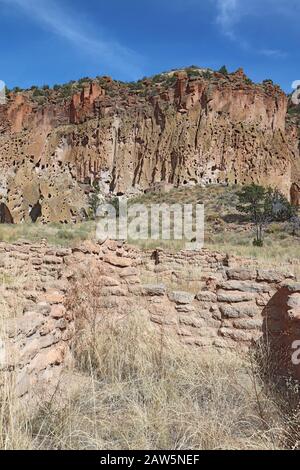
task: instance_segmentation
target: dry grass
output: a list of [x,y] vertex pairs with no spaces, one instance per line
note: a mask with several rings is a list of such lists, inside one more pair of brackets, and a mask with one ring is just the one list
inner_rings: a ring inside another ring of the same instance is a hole
[[[32,444],[31,436],[27,432],[26,428],[28,420],[27,412],[22,408],[20,402],[17,398],[15,392],[15,373],[12,371],[8,371],[4,368],[0,370],[0,449],[3,450],[29,449]],[[9,312],[7,306],[4,301],[1,302],[0,321],[0,363],[1,365],[5,364],[5,345],[7,338],[5,322],[9,315]]]
[[0,241],[3,241],[12,243],[21,240],[27,240],[33,242],[39,242],[44,239],[47,239],[49,244],[57,246],[71,246],[75,245],[81,241],[94,238],[95,237],[96,229],[95,222],[84,222],[86,223],[74,224],[61,224],[51,223],[47,225],[36,223],[37,224],[30,223],[14,225],[2,224],[0,226]]
[[[265,388],[261,379],[258,367],[249,357],[239,358],[234,354],[196,351],[181,344],[173,337],[153,327],[148,318],[143,312],[138,312],[121,321],[104,318],[95,336],[92,325],[82,328],[76,342],[76,369],[72,373],[72,382],[79,372],[84,380],[78,391],[62,404],[54,401],[39,408],[32,417],[25,416],[16,406],[8,386],[1,388],[0,415],[1,424],[0,442],[1,448],[64,449],[215,449],[279,449],[298,446],[295,431],[299,416],[295,407],[289,415],[282,411],[273,390]],[[80,317],[80,325],[85,324]]]
[[[213,250],[257,260],[264,267],[279,265],[283,269],[291,270],[296,276],[300,276],[300,267],[299,263],[300,253],[300,233],[298,236],[292,235],[290,230],[286,223],[273,223],[267,228],[265,236],[265,244],[263,248],[253,247],[254,231],[244,217],[236,211],[238,186],[228,187],[213,186],[205,188],[196,186],[192,188],[185,188],[175,189],[166,194],[149,193],[133,201],[149,206],[155,203],[181,204],[192,203],[204,203],[205,209],[205,247]],[[158,246],[175,252],[184,248],[185,244],[181,241],[163,241],[155,242],[150,240],[133,242],[142,249],[154,249]]]
[[[146,194],[130,200],[129,204],[137,203],[146,205],[167,203],[169,204],[204,203],[205,209],[205,247],[235,255],[254,258],[266,264],[286,264],[288,268],[291,263],[296,265],[291,269],[300,274],[300,269],[297,265],[297,260],[300,256],[300,237],[292,235],[286,224],[274,223],[267,230],[264,248],[256,248],[252,245],[254,234],[242,215],[237,213],[236,208],[238,187],[209,186],[205,188],[197,186],[174,189],[166,194],[152,193]],[[46,238],[50,244],[61,246],[72,246],[83,240],[96,238],[96,222],[85,222],[74,225],[49,224],[45,225],[38,224],[0,225],[0,240],[12,242],[22,239],[37,241]],[[136,245],[142,249],[154,249],[159,246],[172,252],[177,252],[185,247],[184,241],[172,240],[162,240],[158,241],[147,239],[149,240],[129,240],[129,242]]]
[[230,254],[244,258],[250,258],[257,261],[259,265],[265,269],[275,267],[292,273],[298,278],[300,278],[300,265],[299,261],[300,257],[300,245],[299,241],[290,239],[285,243],[274,240],[266,239],[264,247],[259,248],[252,245],[250,237],[247,244],[239,243],[239,240],[236,235],[232,234],[229,236],[224,236],[222,241],[209,242],[206,247],[212,250]]
[[[231,353],[195,349],[182,345],[176,337],[152,324],[145,311],[137,311],[122,319],[118,319],[113,316],[99,318],[97,302],[90,297],[92,293],[74,289],[71,308],[75,311],[78,335],[74,347],[76,363],[66,378],[70,376],[63,398],[59,395],[53,400],[38,407],[33,413],[21,407],[14,393],[14,378],[12,373],[0,372],[0,449],[134,449],[273,449],[300,448],[300,415],[298,405],[299,390],[292,382],[279,393],[280,386],[265,377],[270,373],[261,369],[253,355],[242,356]],[[248,243],[235,243],[236,232],[216,233],[209,243],[211,248],[216,248],[245,256],[258,257],[264,264],[273,261],[277,263],[299,256],[299,246],[286,246],[278,240],[278,246],[253,249]],[[48,238],[50,243],[66,245],[77,241],[77,236],[70,235],[74,228],[78,233],[79,239],[89,238],[95,227],[89,223],[78,227],[31,226],[1,227],[0,238],[12,241],[17,238],[33,239]],[[69,394],[70,385],[75,383],[79,386]],[[249,235],[241,233],[239,240],[244,241]],[[264,352],[263,363],[268,364],[268,358]],[[276,231],[270,237],[279,237]],[[9,283],[10,279],[3,279],[3,283]]]

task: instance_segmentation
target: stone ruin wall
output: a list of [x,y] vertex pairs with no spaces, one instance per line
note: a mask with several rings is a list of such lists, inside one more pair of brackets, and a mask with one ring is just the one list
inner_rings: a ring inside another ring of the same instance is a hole
[[300,285],[295,282],[291,274],[272,270],[262,270],[255,263],[209,251],[169,253],[160,250],[153,252],[143,253],[132,247],[120,243],[107,241],[102,245],[86,242],[78,248],[60,249],[48,246],[46,242],[35,244],[24,242],[13,244],[0,243],[0,266],[3,338],[2,343],[1,357],[5,371],[15,371],[17,389],[19,397],[28,397],[32,393],[52,393],[64,369],[72,365],[72,341],[76,334],[74,313],[69,306],[68,299],[73,289],[89,289],[90,295],[95,297],[97,302],[97,320],[100,324],[104,315],[118,316],[126,320],[126,315],[133,312],[146,311],[153,323],[167,335],[174,333],[178,335],[183,343],[198,348],[214,348],[244,352],[255,342],[265,338],[278,351],[278,343],[285,352],[285,360],[280,363],[281,372],[289,372],[300,378],[300,368],[290,369],[291,343],[300,338]]

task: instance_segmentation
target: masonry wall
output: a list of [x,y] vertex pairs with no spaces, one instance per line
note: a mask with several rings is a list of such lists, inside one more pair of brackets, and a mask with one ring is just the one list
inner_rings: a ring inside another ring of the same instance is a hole
[[[102,245],[86,242],[74,249],[61,249],[50,247],[45,242],[38,244],[23,242],[15,244],[0,243],[0,276],[3,280],[0,290],[2,301],[3,323],[2,360],[4,371],[15,371],[19,397],[27,397],[38,392],[51,394],[65,367],[72,364],[71,344],[76,332],[76,316],[90,311],[92,304],[100,324],[104,315],[114,316],[126,321],[127,313],[146,311],[154,325],[166,334],[177,334],[183,343],[199,348],[220,348],[246,351],[253,342],[265,336],[265,313],[282,285],[294,277],[288,273],[261,270],[256,263],[204,250],[200,252],[182,252],[175,255],[164,251],[144,253],[125,244],[108,241]],[[77,302],[72,305],[72,300],[76,295]],[[81,291],[88,295],[78,296]]]

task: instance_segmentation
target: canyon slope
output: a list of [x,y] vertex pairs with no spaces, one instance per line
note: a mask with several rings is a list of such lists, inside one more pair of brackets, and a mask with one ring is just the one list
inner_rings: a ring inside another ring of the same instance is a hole
[[98,182],[102,193],[132,194],[151,189],[191,184],[245,184],[253,182],[278,188],[295,203],[299,203],[300,184],[299,142],[297,121],[288,114],[288,98],[283,91],[269,80],[257,85],[247,78],[242,69],[232,74],[224,74],[205,69],[191,67],[162,74],[133,83],[117,82],[108,77],[87,78],[61,86],[38,88],[23,91],[17,90],[8,93],[7,104],[0,106],[0,175],[1,221],[18,223],[39,220],[43,222],[75,222],[86,217],[88,210],[88,198],[93,189],[94,182]]

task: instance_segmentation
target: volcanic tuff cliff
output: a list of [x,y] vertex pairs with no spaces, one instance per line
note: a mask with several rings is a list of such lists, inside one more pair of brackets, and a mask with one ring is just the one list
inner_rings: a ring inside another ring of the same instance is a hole
[[[290,96],[289,98],[288,109],[288,113],[286,121],[286,132],[290,134],[293,140],[297,140],[295,141],[298,142],[298,156],[299,158],[300,146],[300,104],[296,105],[294,103]],[[292,161],[292,167],[293,183],[291,189],[291,199],[293,204],[300,206],[300,183],[299,185],[300,177],[300,159],[297,158]],[[296,153],[297,156],[297,150]]]
[[162,182],[174,185],[190,183],[247,183],[253,181],[278,187],[287,195],[298,193],[299,171],[299,154],[297,128],[293,121],[286,125],[288,99],[280,88],[267,81],[259,85],[253,84],[240,69],[234,74],[225,75],[204,69],[191,68],[159,75],[133,84],[114,81],[108,77],[100,77],[93,80],[85,79],[52,89],[33,89],[22,92],[9,92],[7,104],[0,107],[0,191],[5,210],[10,213],[15,222],[40,219],[45,222],[78,220],[84,216],[87,206],[87,196],[94,181],[99,181],[102,190],[119,194],[148,189]]

